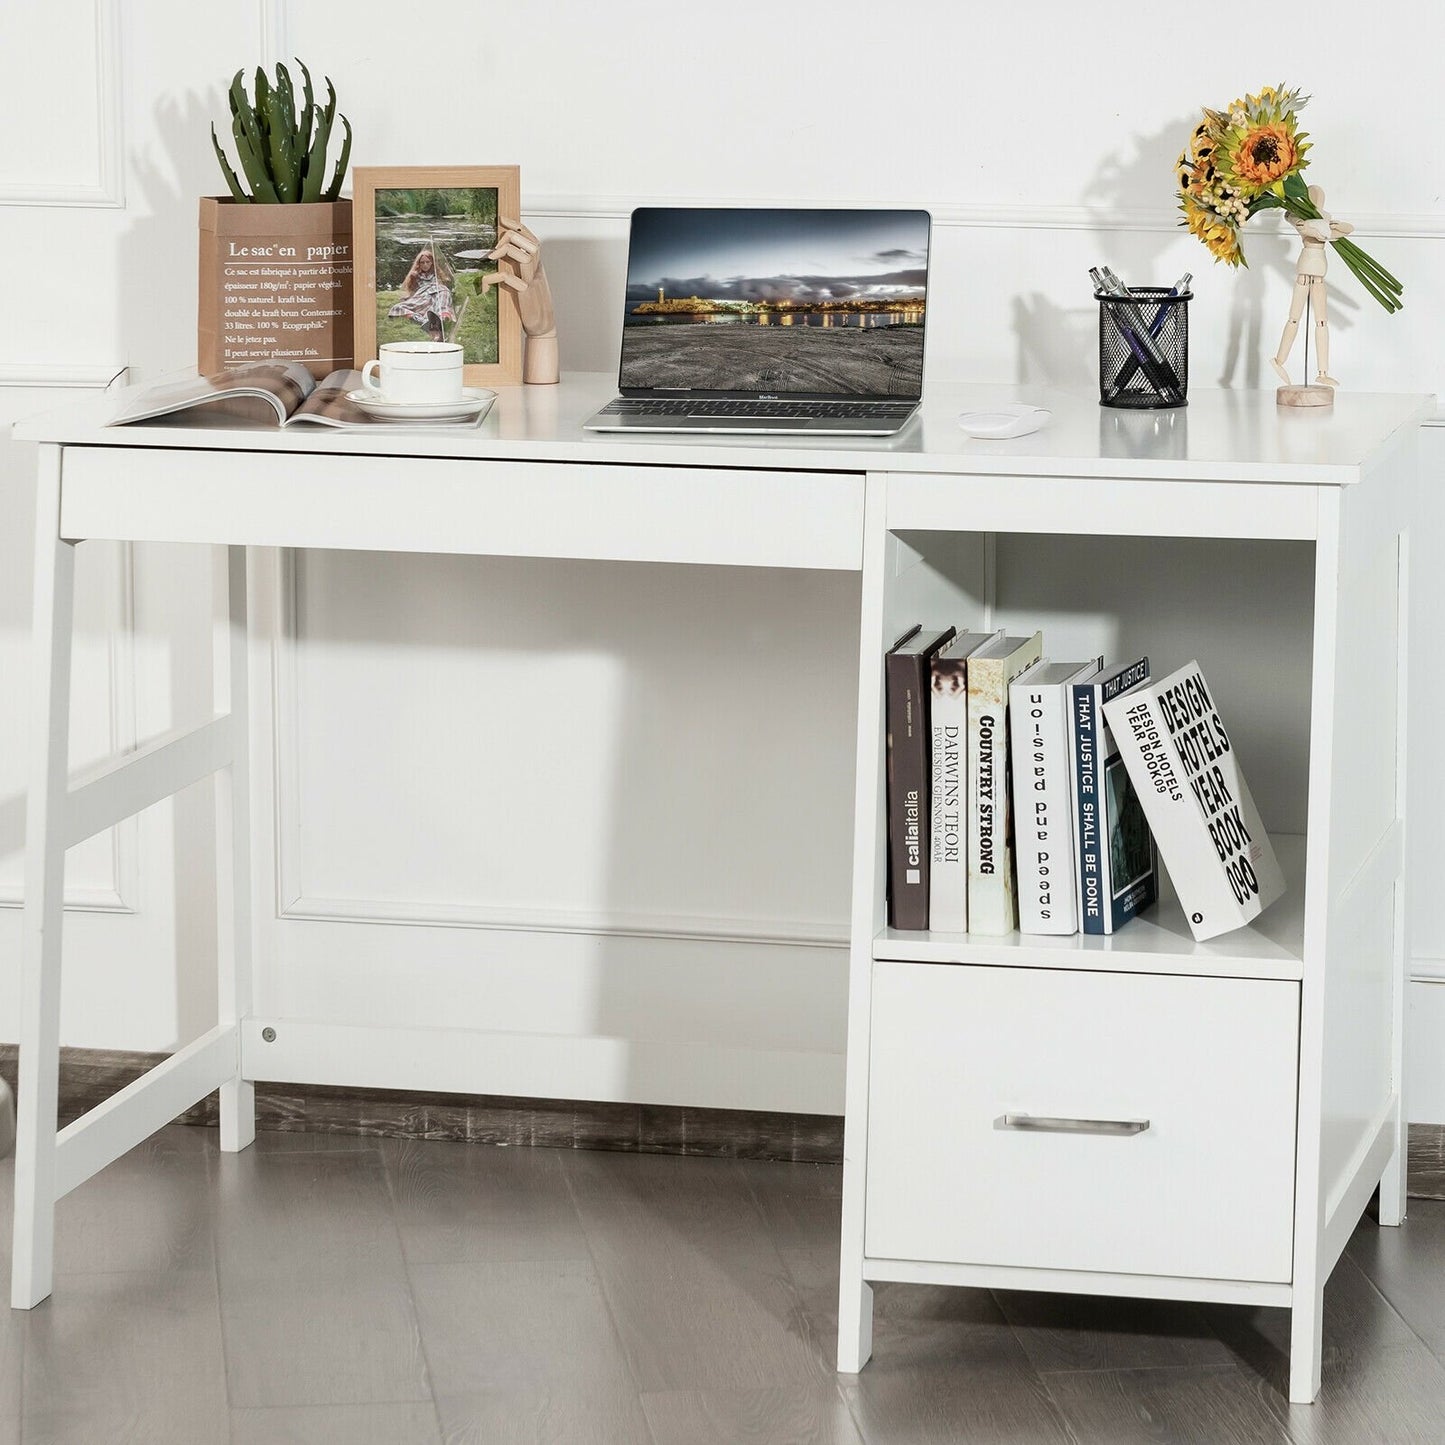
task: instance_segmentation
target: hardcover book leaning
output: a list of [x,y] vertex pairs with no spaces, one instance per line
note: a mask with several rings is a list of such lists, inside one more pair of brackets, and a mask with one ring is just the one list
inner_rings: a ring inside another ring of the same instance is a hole
[[1239,766],[1237,755],[1198,663],[1193,661],[1165,678],[1143,684],[1102,705],[1195,939],[1205,941],[1247,924],[1284,893],[1284,878]]
[[885,683],[887,734],[887,803],[889,846],[888,891],[888,923],[893,928],[925,931],[929,925],[931,761],[930,712],[931,667],[933,656],[955,636],[955,629],[925,630],[915,625],[885,655]]

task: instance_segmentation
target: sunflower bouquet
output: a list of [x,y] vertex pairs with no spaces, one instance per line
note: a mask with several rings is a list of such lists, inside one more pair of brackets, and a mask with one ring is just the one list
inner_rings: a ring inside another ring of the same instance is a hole
[[[1309,98],[1280,85],[1236,100],[1223,112],[1206,108],[1176,166],[1182,223],[1204,243],[1217,260],[1233,266],[1245,265],[1241,234],[1245,222],[1261,211],[1280,208],[1295,221],[1319,220],[1322,214],[1302,176],[1311,142],[1298,126],[1298,114]],[[1342,235],[1329,241],[1364,287],[1389,313],[1401,309],[1402,284],[1355,243]]]

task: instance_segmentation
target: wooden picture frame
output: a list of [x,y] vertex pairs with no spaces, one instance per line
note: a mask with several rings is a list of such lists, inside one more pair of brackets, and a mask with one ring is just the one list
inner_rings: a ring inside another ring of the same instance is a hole
[[466,167],[353,167],[354,322],[356,366],[378,355],[379,344],[399,340],[456,340],[464,346],[464,380],[467,385],[489,387],[521,383],[522,335],[518,309],[501,287],[481,288],[479,277],[490,269],[515,270],[511,262],[493,263],[484,257],[497,243],[499,217],[520,217],[520,179],[518,166]]

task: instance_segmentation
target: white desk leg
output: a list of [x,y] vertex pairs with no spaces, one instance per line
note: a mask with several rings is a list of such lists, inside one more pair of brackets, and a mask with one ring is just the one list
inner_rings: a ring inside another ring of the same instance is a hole
[[[1405,1066],[1411,948],[1407,865],[1396,883],[1394,900],[1393,975],[1394,991],[1392,1018],[1391,1065],[1398,1105],[1394,1152],[1383,1172],[1379,1188],[1379,1221],[1382,1226],[1398,1226],[1403,1222],[1407,1208],[1409,1108],[1405,1085]],[[1402,530],[1398,538],[1396,750],[1396,812],[1404,832],[1404,859],[1409,860],[1411,837],[1409,825],[1409,669],[1413,599],[1410,574],[1411,554],[1411,532]]]
[[1322,1341],[1323,1307],[1322,1290],[1311,1281],[1304,1285],[1296,1281],[1294,1302],[1291,1308],[1291,1323],[1288,1396],[1291,1403],[1312,1404],[1320,1392],[1322,1373]]
[[871,1285],[863,1280],[860,1273],[845,1266],[845,1271],[840,1271],[840,1296],[838,1342],[838,1373],[859,1373],[870,1359],[872,1352],[873,1310],[873,1291]]
[[[216,774],[218,973],[218,1022],[236,1024],[250,1015],[252,1004],[252,931],[247,604],[247,548],[235,545],[218,549],[214,591],[216,613],[213,650],[215,711],[231,714],[233,730],[233,763]],[[223,1151],[237,1152],[253,1143],[255,1131],[254,1084],[241,1076],[239,1048],[236,1076],[220,1088],[220,1141]]]
[[32,661],[31,738],[22,937],[22,988],[11,1302],[14,1308],[29,1309],[51,1294],[53,1273],[61,960],[68,777],[68,743],[75,547],[59,538],[61,448],[49,444],[40,448],[37,491]]

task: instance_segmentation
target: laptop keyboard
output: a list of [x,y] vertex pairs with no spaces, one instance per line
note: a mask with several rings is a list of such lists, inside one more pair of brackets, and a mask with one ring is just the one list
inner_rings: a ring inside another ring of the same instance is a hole
[[916,406],[917,402],[839,402],[734,400],[617,398],[601,410],[603,415],[622,416],[639,414],[704,418],[823,419],[851,418],[888,420],[907,416]]

